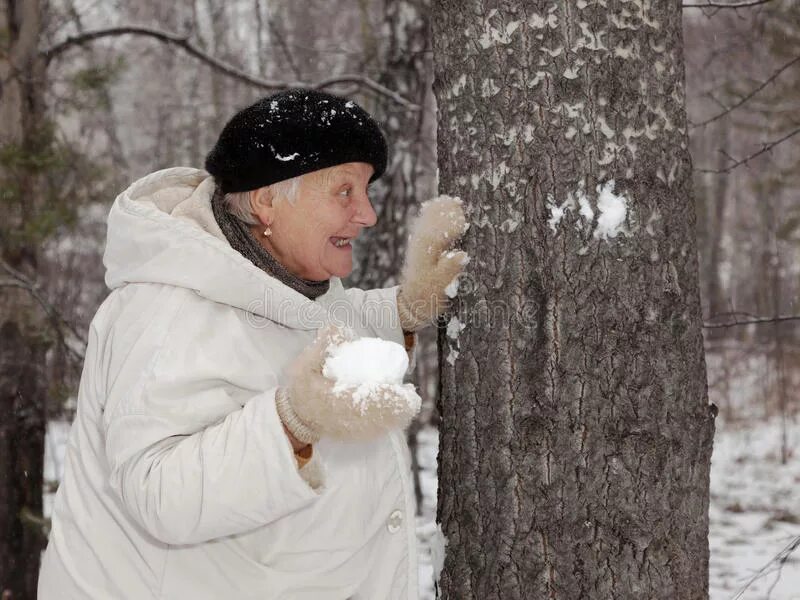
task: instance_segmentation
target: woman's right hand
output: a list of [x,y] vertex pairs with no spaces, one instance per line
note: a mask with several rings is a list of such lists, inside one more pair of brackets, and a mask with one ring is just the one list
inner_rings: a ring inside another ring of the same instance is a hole
[[335,381],[323,376],[323,367],[331,347],[355,339],[355,334],[351,329],[329,324],[318,331],[316,339],[298,355],[289,368],[289,384],[279,388],[276,394],[277,409],[282,421],[296,439],[311,445],[324,436],[342,440],[365,440],[374,438],[388,430],[407,426],[420,408],[421,400],[412,384],[371,384],[361,387],[346,387],[334,392]]

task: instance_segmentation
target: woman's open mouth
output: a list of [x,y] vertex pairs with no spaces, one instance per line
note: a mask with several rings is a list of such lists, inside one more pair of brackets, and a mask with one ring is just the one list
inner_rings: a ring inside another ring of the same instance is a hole
[[343,249],[347,250],[352,248],[350,241],[353,239],[351,238],[331,237],[329,241],[338,249]]

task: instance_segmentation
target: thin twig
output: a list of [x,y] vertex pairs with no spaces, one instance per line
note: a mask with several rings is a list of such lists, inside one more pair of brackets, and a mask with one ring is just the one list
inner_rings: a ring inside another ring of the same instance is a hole
[[710,169],[704,168],[696,169],[697,172],[706,173],[723,174],[728,173],[738,167],[767,152],[768,152],[781,143],[800,133],[800,128],[797,128],[780,139],[764,144],[761,149],[745,158],[739,160],[728,166],[723,169]]
[[230,77],[260,89],[271,90],[280,90],[292,87],[301,87],[321,89],[342,83],[354,83],[367,88],[380,95],[387,97],[411,111],[419,111],[420,107],[392,90],[363,75],[345,74],[315,83],[269,80],[254,76],[201,50],[189,41],[188,37],[157,29],[139,26],[123,26],[84,32],[70,37],[42,52],[47,63],[71,47],[79,45],[102,38],[126,35],[135,35],[152,38],[166,44],[178,47],[212,68]]
[[[800,545],[800,536],[797,536],[774,557],[758,571],[753,576],[739,591],[732,600],[738,600],[750,586],[754,582],[768,573],[777,569],[779,578],[783,566],[790,556]],[[777,562],[777,568],[771,566]]]
[[781,316],[783,317],[763,318],[759,318],[740,321],[735,321],[724,323],[704,323],[702,327],[708,329],[723,328],[755,324],[774,323],[792,321],[800,321],[800,316]]
[[726,3],[710,2],[710,1],[699,4],[683,4],[681,8],[715,8],[732,9],[747,8],[765,4],[773,0],[749,0],[744,2],[734,3]]
[[692,128],[704,126],[721,118],[744,104],[761,91],[774,80],[784,71],[800,61],[800,55],[799,55],[782,66],[777,70],[766,80],[748,94],[732,105],[716,115],[705,120],[699,123],[693,124]]

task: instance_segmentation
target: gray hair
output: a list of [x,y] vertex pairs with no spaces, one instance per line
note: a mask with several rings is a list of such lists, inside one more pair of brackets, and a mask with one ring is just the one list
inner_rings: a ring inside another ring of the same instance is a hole
[[[250,191],[226,193],[223,199],[224,205],[228,213],[243,222],[249,225],[257,225],[261,223],[253,215],[250,200]],[[272,195],[274,204],[284,199],[288,200],[293,207],[296,202],[300,179],[302,175],[280,181],[268,186]]]

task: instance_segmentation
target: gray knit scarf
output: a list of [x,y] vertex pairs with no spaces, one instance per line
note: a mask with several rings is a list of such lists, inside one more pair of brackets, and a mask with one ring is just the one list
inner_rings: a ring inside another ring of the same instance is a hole
[[247,225],[229,213],[224,206],[224,195],[218,185],[211,202],[213,212],[216,222],[232,247],[256,266],[306,297],[313,300],[327,292],[330,284],[330,280],[316,281],[303,279],[291,273],[272,256],[255,238]]

